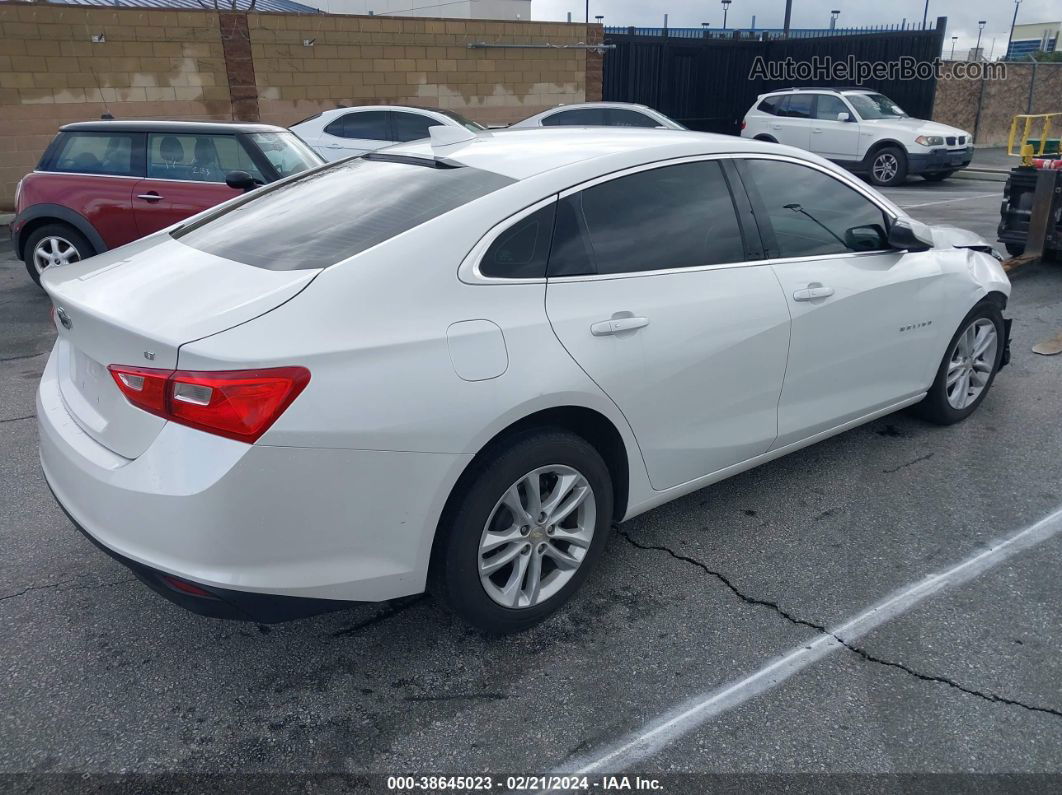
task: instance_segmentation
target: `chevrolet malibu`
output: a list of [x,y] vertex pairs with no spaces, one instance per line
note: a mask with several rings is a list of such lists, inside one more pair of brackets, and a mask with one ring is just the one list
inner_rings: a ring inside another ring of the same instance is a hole
[[432,138],[314,169],[263,188],[92,260],[43,272],[58,335],[39,388],[40,455],[47,481],[76,526],[158,592],[201,614],[272,622],[346,605],[431,591],[474,627],[498,633],[527,629],[573,596],[603,554],[611,524],[906,406],[937,424],[954,424],[976,411],[1008,357],[1007,278],[988,243],[956,228],[924,227],[868,186],[815,155],[779,145],[697,133],[628,129],[566,129],[483,133],[435,128]]

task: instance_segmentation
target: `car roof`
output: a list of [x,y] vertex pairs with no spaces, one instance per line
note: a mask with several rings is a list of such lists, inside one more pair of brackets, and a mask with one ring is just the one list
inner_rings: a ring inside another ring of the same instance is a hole
[[806,92],[815,92],[841,94],[872,93],[880,93],[875,90],[861,87],[839,87],[823,86],[821,87],[796,87],[783,89],[779,89],[767,92],[760,96],[770,96]]
[[777,151],[819,162],[819,158],[790,148],[740,137],[678,130],[618,127],[572,127],[527,128],[483,131],[459,143],[433,147],[428,139],[393,146],[381,151],[387,154],[439,160],[494,172],[519,180],[554,170],[576,167],[587,173],[598,171],[602,174],[629,166],[677,157],[757,151]]
[[260,123],[156,120],[136,119],[134,120],[104,120],[70,123],[60,127],[60,131],[123,132],[160,132],[194,134],[249,132],[287,132],[286,128]]
[[322,111],[320,115],[325,115],[350,112],[373,111],[390,111],[394,110],[401,111],[430,112],[445,115],[449,112],[437,107],[409,105],[356,105],[339,107]]

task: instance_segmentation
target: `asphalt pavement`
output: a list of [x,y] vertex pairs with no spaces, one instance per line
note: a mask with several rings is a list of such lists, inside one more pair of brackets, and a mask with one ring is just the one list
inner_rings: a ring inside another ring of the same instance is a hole
[[[650,773],[1062,773],[1062,534],[1049,534],[964,581],[943,586],[851,641],[833,642],[821,657],[783,675],[761,673],[771,665],[818,642],[862,612],[938,572],[950,570],[1062,508],[1062,357],[1036,356],[1030,346],[1062,328],[1062,264],[1035,264],[1013,274],[1013,359],[975,416],[959,426],[936,428],[902,413],[879,420],[664,506],[619,527],[598,570],[572,604],[538,629],[501,640],[481,636],[447,615],[428,597],[371,605],[271,627],[203,619],[162,601],[79,535],[55,505],[38,469],[33,395],[51,340],[47,302],[6,248],[0,261],[0,772],[359,772],[542,773],[592,764],[634,743],[606,767]],[[987,181],[912,182],[886,193],[921,220],[965,226],[993,239],[1002,186]],[[701,707],[674,732],[661,717]]]

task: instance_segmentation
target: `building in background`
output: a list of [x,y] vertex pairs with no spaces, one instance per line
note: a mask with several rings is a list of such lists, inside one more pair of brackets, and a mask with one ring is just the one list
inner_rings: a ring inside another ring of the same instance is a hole
[[1059,47],[1062,36],[1062,21],[1054,21],[1016,25],[1006,57],[1007,60],[1028,60],[1029,56],[1040,52],[1045,53],[1055,52]]
[[440,17],[460,19],[515,20],[529,21],[531,17],[531,0],[303,0],[327,13],[365,15],[369,14],[410,17]]
[[[62,5],[99,6],[111,8],[174,9],[189,10],[214,10],[214,0],[152,0],[46,0],[50,3]],[[318,9],[312,4],[305,4],[289,0],[255,0],[255,10],[264,13],[317,13]],[[246,11],[250,8],[251,0],[236,0],[235,10],[233,6],[233,0],[218,0],[217,9],[223,11]]]

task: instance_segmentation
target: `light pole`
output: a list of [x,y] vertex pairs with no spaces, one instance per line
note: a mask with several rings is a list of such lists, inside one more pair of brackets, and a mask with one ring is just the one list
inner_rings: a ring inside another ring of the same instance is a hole
[[727,30],[727,15],[729,6],[733,0],[721,0],[721,5],[723,6],[724,12],[723,30]]
[[588,24],[589,22],[589,0],[586,0],[585,5],[585,23]]
[[922,30],[926,29],[928,13],[929,1],[930,0],[926,0],[924,10],[922,26]]
[[792,4],[792,0],[786,0],[786,5],[784,19],[784,37],[788,38],[790,30]]
[[979,60],[983,60],[981,57],[980,45],[984,26],[986,25],[987,21],[985,20],[979,20],[978,23],[979,27],[979,31],[977,41],[975,48],[975,54]]
[[1016,20],[1021,0],[1014,0],[1015,4],[1014,14],[1012,20],[1012,25],[1010,31],[1005,59],[1010,60],[1012,42],[1014,33],[1014,29],[1016,25]]
[[951,60],[954,61],[955,59],[955,49],[956,43],[958,39],[958,36],[951,36],[952,43],[951,54]]
[[830,11],[831,16],[830,23],[830,31],[835,30],[836,26],[836,22],[841,12],[838,8]]

